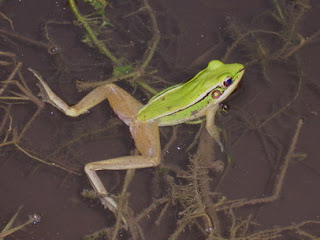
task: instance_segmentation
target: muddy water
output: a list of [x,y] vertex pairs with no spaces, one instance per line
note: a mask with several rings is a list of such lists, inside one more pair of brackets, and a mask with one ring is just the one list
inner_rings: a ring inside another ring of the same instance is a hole
[[[223,116],[218,120],[224,128],[230,127],[232,146],[229,150],[233,163],[218,190],[230,199],[253,198],[270,194],[275,178],[273,169],[278,159],[282,160],[288,150],[298,119],[303,118],[304,122],[295,152],[307,154],[302,163],[293,160],[288,169],[280,200],[260,207],[241,209],[239,213],[243,216],[253,213],[263,229],[277,225],[284,226],[307,220],[320,220],[320,195],[319,188],[320,176],[319,119],[320,109],[319,74],[319,41],[300,49],[299,55],[304,73],[299,95],[286,111],[267,123],[262,135],[272,137],[273,141],[264,143],[258,132],[252,130],[256,124],[263,122],[271,113],[290,102],[298,91],[299,83],[298,78],[294,76],[295,69],[279,64],[268,65],[268,75],[271,82],[266,81],[257,67],[247,68],[244,79],[238,90],[228,101],[231,113],[237,108],[248,121],[236,114],[233,121],[223,124]],[[56,154],[50,156],[55,150],[92,129],[100,129],[111,125],[110,119],[115,117],[107,103],[103,103],[77,119],[68,118],[48,104],[32,124],[20,144],[36,156],[65,166],[69,171],[43,165],[19,151],[13,145],[2,148],[0,154],[0,227],[1,230],[20,206],[24,205],[16,223],[23,223],[31,213],[39,213],[42,219],[40,224],[29,226],[7,239],[77,239],[105,227],[113,226],[115,221],[112,213],[102,208],[98,201],[89,201],[80,196],[80,192],[91,187],[82,169],[87,162],[127,155],[134,147],[127,128],[122,123],[105,130],[101,133],[88,136],[74,145],[65,147]],[[0,39],[1,51],[13,52],[23,64],[22,72],[33,93],[38,93],[34,78],[25,68],[31,67],[38,70],[60,96],[70,103],[77,103],[85,93],[78,93],[74,83],[74,79],[99,80],[111,74],[110,63],[100,54],[81,43],[81,30],[70,23],[74,17],[65,1],[30,0],[26,1],[8,1],[1,4],[1,11],[12,21],[15,31],[23,36],[47,43],[43,26],[50,21],[49,29],[51,40],[61,48],[63,58],[49,55],[43,46],[36,46],[16,38]],[[226,48],[222,47],[196,64],[190,65],[208,49],[219,42],[219,32],[224,28],[226,16],[232,16],[247,25],[256,15],[271,7],[268,1],[217,1],[187,1],[177,0],[173,1],[151,1],[151,5],[156,10],[162,37],[153,65],[160,68],[158,74],[169,82],[179,83],[194,75],[212,58],[221,58]],[[152,189],[153,169],[138,170],[130,188],[130,205],[137,213],[149,205],[157,195]],[[194,126],[183,126],[176,144],[164,158],[166,163],[184,167],[188,164],[188,156],[184,151],[196,132]],[[167,239],[174,229],[178,210],[172,207],[159,228],[150,222],[143,223],[146,239]],[[35,103],[12,105],[13,125],[20,130],[36,110]],[[312,8],[300,26],[302,36],[307,36],[318,30],[320,3],[312,1]],[[108,189],[115,193],[119,192],[124,176],[123,172],[110,172],[100,174]],[[229,61],[247,62],[247,58],[240,49]],[[205,239],[196,231],[184,235],[181,239]],[[133,59],[138,59],[140,51],[129,50]],[[9,29],[7,22],[1,20],[1,29]],[[143,46],[143,42],[134,38],[135,44]],[[320,234],[319,227],[313,229],[313,234]],[[218,153],[217,158],[226,159],[223,154]],[[219,43],[226,47],[232,41]],[[193,130],[192,134],[187,135],[189,127]],[[147,100],[138,93],[137,98]],[[134,90],[124,84],[129,92]],[[57,65],[63,67],[57,72]],[[169,139],[164,137],[163,144]]]

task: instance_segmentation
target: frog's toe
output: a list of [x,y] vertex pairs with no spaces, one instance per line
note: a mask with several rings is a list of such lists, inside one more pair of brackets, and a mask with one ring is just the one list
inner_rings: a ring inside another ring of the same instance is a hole
[[[100,197],[101,202],[104,207],[107,208],[114,213],[117,218],[117,212],[118,208],[116,202],[111,197],[103,196],[105,197]],[[122,224],[123,222],[123,226],[127,231],[128,227],[127,222],[124,216],[121,216]]]
[[48,94],[45,89],[41,83],[37,83],[37,85],[40,91],[39,90],[38,96],[41,97],[42,101],[45,102],[51,103],[52,102],[49,97]]
[[117,203],[112,198],[107,196],[102,196],[104,197],[100,197],[101,202],[104,207],[104,208],[108,208],[111,211],[116,215],[117,209]]

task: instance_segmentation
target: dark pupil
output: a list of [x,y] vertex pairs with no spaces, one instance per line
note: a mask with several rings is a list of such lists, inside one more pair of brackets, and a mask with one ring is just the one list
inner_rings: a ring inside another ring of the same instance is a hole
[[227,87],[231,85],[232,83],[232,79],[230,78],[224,81],[224,86]]

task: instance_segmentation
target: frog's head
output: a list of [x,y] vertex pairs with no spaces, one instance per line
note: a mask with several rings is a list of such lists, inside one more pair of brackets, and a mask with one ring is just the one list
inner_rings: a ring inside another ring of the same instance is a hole
[[244,65],[237,63],[229,64],[225,64],[218,60],[210,61],[205,71],[206,78],[207,84],[211,85],[206,89],[211,89],[210,93],[212,98],[216,103],[220,103],[230,95],[235,89],[239,83],[244,73]]

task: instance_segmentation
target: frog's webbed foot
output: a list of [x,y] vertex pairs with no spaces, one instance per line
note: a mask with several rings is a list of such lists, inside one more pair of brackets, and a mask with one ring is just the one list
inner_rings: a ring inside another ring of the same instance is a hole
[[41,76],[38,72],[30,68],[28,68],[29,72],[30,70],[38,80],[39,82],[35,85],[37,85],[40,91],[38,94],[39,97],[41,97],[42,101],[45,102],[49,103],[57,107],[53,100],[51,99],[53,94],[54,95],[55,95],[49,87],[45,82]]
[[101,202],[104,207],[104,208],[108,208],[111,211],[116,215],[117,215],[117,204],[114,199],[108,196],[100,196],[100,198]]
[[[109,210],[113,212],[116,217],[118,216],[118,209],[117,204],[114,199],[108,196],[100,196],[100,198],[101,202],[104,207],[104,208],[108,208]],[[128,227],[127,222],[124,216],[121,216],[122,224],[123,222],[123,226],[127,231]]]
[[50,98],[47,91],[45,89],[46,86],[48,88],[47,84],[44,81],[40,74],[36,71],[30,68],[28,68],[29,72],[30,70],[38,80],[39,82],[35,85],[37,85],[40,91],[38,95],[39,96],[41,97],[43,102],[46,102],[51,103]]
[[87,109],[82,110],[74,109],[73,107],[69,107],[61,98],[56,95],[46,83],[38,72],[30,68],[28,68],[29,72],[30,70],[38,80],[37,86],[39,87],[40,91],[38,95],[39,96],[41,97],[43,102],[45,102],[49,103],[58,109],[66,114],[66,115],[75,117],[87,111],[85,110]]
[[48,95],[48,94],[45,89],[41,83],[42,82],[35,84],[38,86],[39,90],[38,96],[41,97],[42,101],[45,102],[52,104],[54,103],[51,101],[49,96]]

